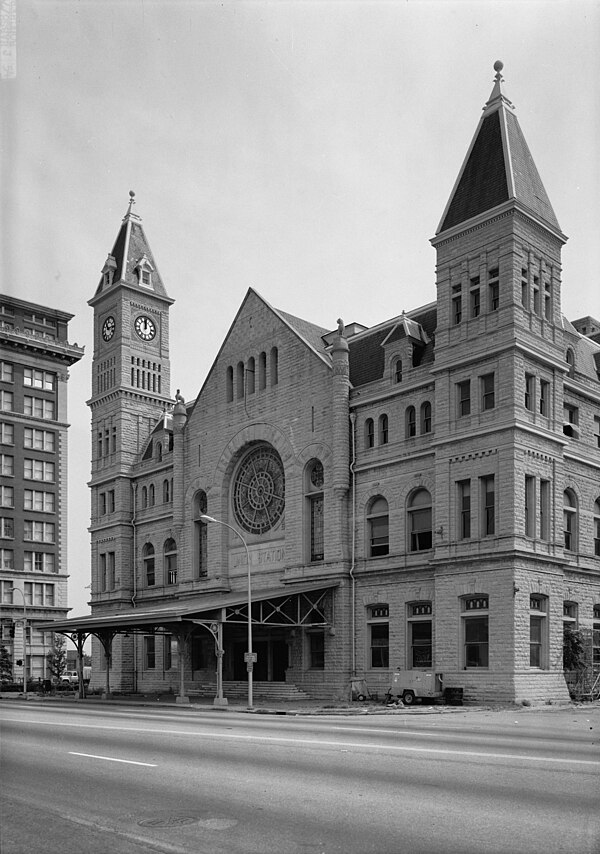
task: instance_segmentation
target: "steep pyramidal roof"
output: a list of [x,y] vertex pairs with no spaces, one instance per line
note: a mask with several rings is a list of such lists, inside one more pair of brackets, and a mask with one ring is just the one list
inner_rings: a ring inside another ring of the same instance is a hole
[[[102,276],[95,294],[97,296],[115,284],[121,282],[147,292],[151,292],[172,302],[168,296],[143,229],[141,218],[132,211],[135,200],[135,193],[131,190],[129,205],[111,252],[108,256],[102,272]],[[108,271],[111,277],[105,276]],[[142,276],[142,271],[148,275]]]
[[561,230],[516,117],[513,105],[502,91],[502,63],[498,61],[493,65],[496,72],[494,87],[479,123],[474,137],[443,215],[437,233],[450,229],[512,200],[516,202],[549,225],[553,230]]

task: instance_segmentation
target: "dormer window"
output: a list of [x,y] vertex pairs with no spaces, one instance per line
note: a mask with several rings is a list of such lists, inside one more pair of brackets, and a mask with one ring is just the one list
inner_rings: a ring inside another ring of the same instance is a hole
[[116,261],[112,255],[108,255],[106,262],[102,270],[102,279],[101,281],[103,289],[112,286],[114,279],[114,275],[116,268]]
[[135,268],[138,278],[138,283],[142,286],[148,288],[152,287],[152,274],[155,269],[145,254],[138,262]]

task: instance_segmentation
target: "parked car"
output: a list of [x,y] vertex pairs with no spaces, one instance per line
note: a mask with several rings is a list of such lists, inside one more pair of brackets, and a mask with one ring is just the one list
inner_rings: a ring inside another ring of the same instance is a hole
[[78,684],[78,674],[76,670],[70,670],[64,672],[60,678],[61,683],[64,684],[66,683],[75,685]]

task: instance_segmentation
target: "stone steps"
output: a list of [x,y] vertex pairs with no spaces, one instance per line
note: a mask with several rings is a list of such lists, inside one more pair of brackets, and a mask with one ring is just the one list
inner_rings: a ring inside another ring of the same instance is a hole
[[[302,700],[310,699],[309,695],[299,689],[294,683],[255,681],[253,685],[253,697],[273,701]],[[248,691],[248,683],[244,680],[239,681],[223,681],[223,695],[228,698],[246,698]],[[199,685],[196,683],[185,692],[190,696],[214,696],[216,692],[216,683],[203,683]]]

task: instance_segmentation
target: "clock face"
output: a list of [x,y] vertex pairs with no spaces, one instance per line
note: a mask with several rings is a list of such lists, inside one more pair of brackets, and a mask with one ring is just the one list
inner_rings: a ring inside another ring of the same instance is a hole
[[114,317],[110,316],[106,318],[102,327],[102,336],[105,341],[110,341],[114,334],[116,326]]
[[275,526],[281,520],[285,506],[285,477],[282,462],[276,451],[269,446],[265,445],[251,451],[243,460],[235,476],[233,495],[233,503],[236,520],[243,529],[252,534],[263,534]]
[[149,316],[141,315],[136,318],[134,326],[136,332],[141,339],[147,341],[152,340],[156,334],[156,326],[153,320]]

